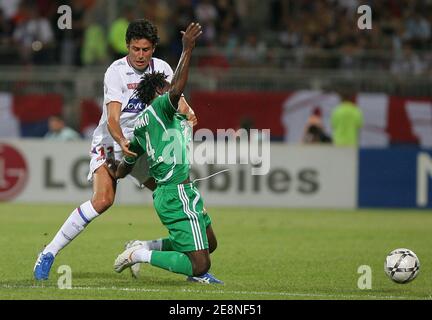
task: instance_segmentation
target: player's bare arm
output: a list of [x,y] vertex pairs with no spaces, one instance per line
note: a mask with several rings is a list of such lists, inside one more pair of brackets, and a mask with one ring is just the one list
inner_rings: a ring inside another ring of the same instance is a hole
[[[178,105],[178,112],[182,114],[186,115],[188,121],[190,122],[191,126],[193,126],[197,125],[198,121],[197,117],[196,117],[195,113],[185,98],[183,94],[180,98]],[[163,90],[158,91],[159,96],[160,95],[164,93],[169,91],[169,87],[172,85],[169,83],[167,83]]]
[[182,31],[183,37],[182,36],[183,50],[180,59],[173,77],[169,91],[169,97],[171,102],[173,106],[177,106],[184,90],[188,79],[188,73],[191,55],[194,47],[196,39],[201,35],[202,31],[201,26],[197,23],[192,23],[187,27],[186,31]]
[[187,119],[191,124],[193,126],[197,125],[198,121],[198,120],[193,110],[188,103],[184,97],[185,96],[182,96],[179,101],[178,106],[178,112],[186,115],[187,117]]
[[157,185],[155,179],[152,177],[148,179],[144,182],[145,187],[146,187],[152,191],[154,191],[156,189]]
[[124,137],[122,130],[120,126],[121,102],[112,101],[107,104],[107,110],[108,114],[107,125],[108,130],[113,138],[120,146],[122,150],[125,155],[130,156],[137,157],[136,153],[129,150],[130,141]]

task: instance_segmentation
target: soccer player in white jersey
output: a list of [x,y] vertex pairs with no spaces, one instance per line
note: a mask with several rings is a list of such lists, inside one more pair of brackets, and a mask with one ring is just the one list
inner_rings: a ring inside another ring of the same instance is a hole
[[[135,89],[144,73],[153,72],[162,72],[169,76],[166,81],[170,82],[173,75],[171,67],[164,61],[153,56],[158,41],[157,28],[147,20],[141,19],[130,23],[126,33],[126,42],[128,50],[128,55],[112,63],[107,69],[104,79],[104,93],[103,112],[98,126],[94,131],[90,154],[90,170],[88,178],[93,183],[93,193],[92,198],[79,206],[69,216],[53,239],[38,256],[34,268],[34,276],[36,280],[47,280],[55,257],[58,253],[62,249],[81,233],[90,222],[108,209],[114,202],[117,181],[111,175],[109,167],[116,160],[120,160],[123,154],[127,156],[137,155],[129,150],[129,137],[133,134],[134,123],[138,115],[145,107],[135,95]],[[141,173],[146,171],[141,167],[135,181],[154,190],[155,185],[150,179],[146,180],[146,176]],[[193,113],[183,96],[179,102],[189,109],[188,120],[194,124],[198,121]]]

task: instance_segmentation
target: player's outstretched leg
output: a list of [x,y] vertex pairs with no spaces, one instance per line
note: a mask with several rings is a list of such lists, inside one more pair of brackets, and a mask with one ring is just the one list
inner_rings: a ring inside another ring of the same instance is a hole
[[210,266],[209,254],[207,250],[202,250],[186,253],[188,254],[174,251],[164,251],[148,250],[145,245],[136,244],[123,251],[116,259],[114,263],[114,270],[119,273],[127,268],[132,267],[140,263],[148,263],[154,266],[176,273],[187,275],[189,281],[195,282],[206,283],[222,284],[224,283],[207,272]]
[[53,239],[38,256],[33,271],[35,280],[47,280],[55,257],[61,249],[65,247],[84,230],[88,224],[111,206],[114,200],[116,186],[106,168],[102,166],[94,173],[93,182],[94,194],[92,200],[82,204],[71,213]]
[[[173,251],[172,247],[168,238],[161,238],[163,239],[149,240],[131,240],[125,243],[125,250],[129,249],[130,248],[140,246],[148,250],[165,251]],[[131,266],[130,269],[132,277],[137,278],[139,277],[139,273],[141,268],[141,263],[136,263]]]
[[37,260],[34,267],[34,278],[37,280],[47,280],[49,275],[50,270],[55,258],[59,251],[72,241],[91,221],[99,215],[94,209],[90,201],[87,201],[73,211],[52,240],[38,256]]
[[[160,238],[162,239],[150,240],[131,240],[125,243],[125,250],[137,246],[141,246],[147,250],[166,251],[174,251],[173,247],[169,238]],[[217,247],[217,242],[215,234],[214,234],[212,226],[209,224],[206,229],[207,238],[209,243],[209,252],[211,253],[215,251]],[[136,263],[130,267],[131,274],[133,278],[138,278],[141,267],[141,263]],[[185,279],[189,281],[194,281],[194,279]],[[199,280],[195,282],[200,282]]]
[[[160,238],[162,239],[150,240],[131,240],[125,243],[125,250],[133,247],[140,246],[148,250],[165,251],[174,251],[169,238]],[[209,243],[209,254],[215,251],[217,247],[217,242],[216,237],[210,224],[206,229],[206,232]],[[209,277],[213,278],[221,283],[223,283],[222,281],[218,280],[212,275],[207,273],[208,274],[202,275],[203,279],[199,279],[199,277],[188,277],[187,280],[194,282],[208,283],[207,280]],[[141,267],[141,263],[136,263],[131,266],[130,269],[132,277],[138,278]]]
[[193,276],[192,264],[187,255],[186,254],[174,251],[161,251],[149,250],[143,246],[138,245],[125,250],[117,257],[114,263],[114,270],[119,273],[127,268],[139,263],[147,263],[172,272]]

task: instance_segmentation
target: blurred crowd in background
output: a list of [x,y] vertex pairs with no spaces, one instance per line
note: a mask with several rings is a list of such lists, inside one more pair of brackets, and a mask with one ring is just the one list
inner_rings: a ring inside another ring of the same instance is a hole
[[[364,112],[363,145],[417,143],[432,145],[432,50],[432,0],[102,0],[0,0],[0,132],[0,136],[41,137],[50,131],[50,138],[64,138],[59,132],[69,125],[83,136],[90,137],[100,118],[103,92],[103,73],[114,60],[126,55],[125,32],[131,20],[145,17],[157,26],[160,40],[154,55],[165,60],[175,69],[182,49],[181,33],[191,21],[199,21],[204,31],[194,51],[191,74],[187,94],[193,106],[200,115],[200,127],[215,130],[219,128],[244,128],[271,129],[271,139],[292,142],[337,142],[330,120],[333,109],[342,102],[335,93],[344,88],[352,91],[351,98]],[[372,29],[360,30],[357,23],[364,12],[357,12],[360,5],[368,5],[372,12]],[[62,4],[71,9],[71,29],[58,28],[67,21],[67,11],[61,9]],[[77,137],[68,130],[66,137]],[[355,120],[356,129],[361,121]]]
[[[222,68],[239,67],[316,68],[347,69],[364,68],[389,70],[396,73],[432,74],[432,44],[431,40],[432,0],[272,0],[268,1],[246,0],[144,0],[126,1],[88,0],[0,0],[0,64],[15,65],[47,64],[80,66],[95,65],[108,65],[112,60],[127,54],[123,36],[130,20],[146,17],[157,25],[160,39],[156,55],[175,65],[181,50],[180,32],[190,21],[199,21],[204,27],[204,34],[198,46],[201,50],[195,62],[198,66]],[[372,8],[373,30],[359,30],[356,23],[360,16],[356,9],[364,3]],[[72,8],[72,30],[59,30],[57,23],[60,15],[57,11],[58,7],[65,4]]]

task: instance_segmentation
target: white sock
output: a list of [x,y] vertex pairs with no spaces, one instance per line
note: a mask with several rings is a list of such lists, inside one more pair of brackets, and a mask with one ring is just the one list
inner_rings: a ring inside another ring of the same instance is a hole
[[142,241],[145,242],[149,250],[153,250],[160,251],[162,250],[162,239],[158,239],[156,240]]
[[88,224],[95,218],[99,215],[92,206],[91,201],[87,201],[74,210],[68,218],[64,223],[51,242],[44,249],[43,253],[51,252],[55,256],[62,249],[72,241],[77,235],[81,233]]
[[151,259],[151,253],[153,252],[145,248],[141,248],[133,252],[131,257],[134,262],[136,262],[149,263]]

